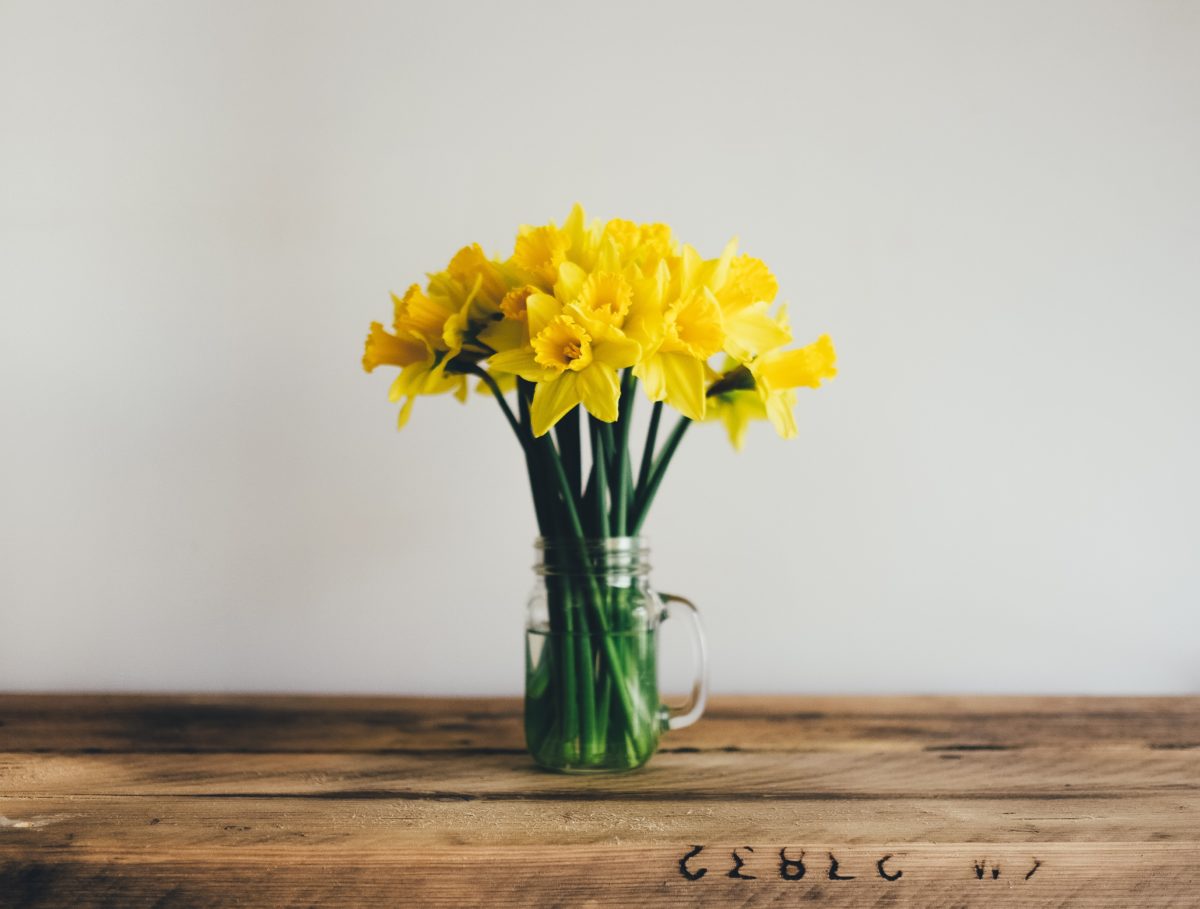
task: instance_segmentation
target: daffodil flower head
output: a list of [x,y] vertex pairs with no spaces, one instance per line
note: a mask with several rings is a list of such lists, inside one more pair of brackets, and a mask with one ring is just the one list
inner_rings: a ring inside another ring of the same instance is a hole
[[707,360],[721,349],[723,338],[722,317],[719,305],[704,288],[699,288],[668,305],[658,323],[657,338],[649,353],[635,369],[635,374],[643,380],[648,397],[654,401],[665,401],[690,419],[704,420],[706,407]]
[[532,285],[522,285],[509,290],[501,300],[497,311],[477,334],[477,341],[489,352],[499,352],[511,350],[529,344],[528,318],[526,309],[528,298],[533,294],[542,292]]
[[557,278],[559,266],[564,262],[571,243],[570,235],[551,224],[540,227],[522,227],[517,238],[512,259],[513,263],[543,289],[549,289]]
[[[731,255],[726,270],[715,269],[713,290],[725,312],[732,313],[746,306],[760,302],[773,303],[778,292],[778,282],[762,260],[745,255],[735,257]],[[730,252],[736,247],[736,241],[731,241]]]
[[676,254],[676,247],[670,227],[661,223],[641,224],[621,219],[611,219],[605,226],[601,238],[601,244],[611,244],[618,254],[619,260],[623,265],[636,264],[646,271],[653,271],[659,261],[668,259]]
[[386,331],[380,322],[372,322],[366,340],[362,362],[364,370],[369,373],[382,364],[403,367],[419,362],[432,359],[432,354],[424,340],[409,334],[394,335]]
[[446,322],[455,315],[457,310],[451,301],[441,296],[430,297],[418,284],[412,284],[401,298],[393,294],[394,316],[393,326],[398,334],[410,334],[423,340],[432,351],[441,347]]
[[539,291],[530,284],[509,290],[500,302],[499,309],[505,319],[527,322],[527,302],[530,295]]
[[533,434],[540,437],[579,403],[592,415],[606,422],[615,422],[618,413],[619,389],[617,370],[632,366],[638,359],[641,348],[618,330],[590,318],[575,307],[564,308],[555,296],[539,293],[528,296],[526,307],[531,342],[528,346],[498,353],[488,361],[495,371],[513,373],[536,384],[530,410]]
[[532,341],[535,362],[560,373],[566,370],[578,372],[592,364],[591,337],[571,316],[564,313],[555,317]]
[[664,335],[661,348],[664,352],[682,352],[701,360],[706,360],[721,350],[724,339],[723,320],[719,305],[708,289],[702,289],[685,299],[677,300],[666,309],[664,320]]
[[618,327],[622,325],[632,306],[633,289],[629,281],[618,272],[593,272],[583,284],[575,304],[596,318]]
[[754,380],[754,385],[767,417],[782,438],[791,438],[797,435],[798,430],[793,411],[797,399],[795,389],[800,387],[819,388],[823,380],[836,376],[836,353],[829,335],[822,335],[814,342],[802,348],[786,350],[773,350],[747,363],[745,367]]
[[510,289],[498,264],[489,259],[477,243],[461,249],[451,260],[445,273],[463,289],[478,288],[473,295],[482,305],[496,307]]

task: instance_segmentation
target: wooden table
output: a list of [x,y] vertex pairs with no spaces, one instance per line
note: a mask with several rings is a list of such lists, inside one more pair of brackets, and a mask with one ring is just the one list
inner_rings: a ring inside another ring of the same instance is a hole
[[120,697],[0,696],[0,906],[430,906],[670,905],[1200,906],[1200,698],[794,697],[719,698],[697,727],[670,735],[649,767],[625,776],[570,777],[537,771],[522,750],[521,707],[517,700],[293,697]]

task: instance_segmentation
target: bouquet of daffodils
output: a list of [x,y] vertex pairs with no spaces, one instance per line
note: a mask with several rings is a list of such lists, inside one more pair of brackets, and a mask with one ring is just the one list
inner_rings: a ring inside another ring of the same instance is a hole
[[[735,240],[715,259],[703,259],[693,247],[678,243],[667,225],[588,221],[576,205],[563,225],[521,226],[510,257],[489,258],[478,245],[464,247],[422,287],[414,283],[394,304],[392,327],[371,323],[363,358],[363,368],[398,367],[389,398],[402,402],[398,423],[403,428],[418,397],[451,393],[465,402],[471,384],[494,397],[524,453],[539,531],[563,559],[575,559],[586,569],[589,541],[638,536],[678,446],[693,421],[720,420],[739,449],[750,421],[767,419],[785,439],[798,433],[793,413],[797,388],[813,388],[836,374],[834,349],[827,335],[795,348],[785,306],[774,307],[777,282],[761,260],[738,254]],[[577,579],[587,571],[562,570],[548,600],[550,627],[601,634],[623,626],[630,598]],[[581,660],[597,675],[578,684],[591,692],[600,675],[621,683],[622,659],[608,644]],[[640,385],[652,406],[646,438],[637,458],[630,440],[631,418]],[[596,747],[596,731],[577,723],[577,749]],[[664,404],[678,412],[678,419],[659,444]],[[631,710],[628,693],[614,700],[615,709]],[[582,713],[595,714],[590,703],[582,704]]]
[[[488,257],[477,244],[462,248],[442,271],[430,275],[425,288],[413,283],[401,298],[394,295],[392,331],[372,322],[362,362],[367,373],[382,365],[399,367],[388,396],[400,402],[399,426],[404,427],[418,396],[452,393],[465,402],[471,377],[496,399],[527,457],[540,529],[546,537],[563,530],[589,530],[594,536],[637,534],[675,450],[692,421],[722,420],[735,447],[741,448],[748,422],[768,418],[784,439],[798,434],[793,412],[797,388],[814,387],[836,374],[834,348],[827,335],[804,347],[790,347],[793,339],[785,305],[771,311],[779,287],[762,260],[738,254],[736,239],[716,259],[704,260],[691,245],[678,245],[668,225],[588,221],[577,204],[563,226],[520,227],[512,255],[506,261]],[[639,380],[654,408],[635,483],[629,451],[630,419]],[[586,411],[592,458],[587,488],[581,488],[580,408]],[[656,445],[664,403],[679,411],[680,418],[659,451]],[[508,398],[515,390],[516,414]],[[554,428],[557,444],[546,435]]]

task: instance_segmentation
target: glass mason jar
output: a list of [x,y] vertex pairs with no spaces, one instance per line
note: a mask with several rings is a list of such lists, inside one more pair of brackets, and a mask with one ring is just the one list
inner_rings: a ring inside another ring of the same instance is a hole
[[[646,541],[635,536],[582,540],[537,540],[537,580],[528,604],[526,635],[525,735],[528,749],[541,767],[566,772],[623,771],[641,766],[654,754],[662,731],[694,724],[704,710],[707,694],[707,664],[703,632],[695,605],[680,596],[656,593],[649,584]],[[690,619],[699,657],[689,702],[678,708],[660,705],[657,672],[657,630],[676,606]]]

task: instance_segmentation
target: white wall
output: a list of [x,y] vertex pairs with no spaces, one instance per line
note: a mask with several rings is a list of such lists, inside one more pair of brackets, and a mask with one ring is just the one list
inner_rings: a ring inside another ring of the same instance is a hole
[[0,689],[239,689],[410,692],[517,692],[521,684],[521,626],[534,526],[517,451],[491,402],[420,401],[409,430],[397,434],[385,376],[360,372],[365,325],[389,313],[388,297],[472,239],[507,253],[516,224],[562,217],[576,198],[597,215],[665,220],[710,255],[733,233],[775,269],[801,336],[834,335],[842,376],[800,403],[801,439],[783,444],[762,426],[737,457],[714,426],[692,431],[650,521],[659,586],[692,594],[707,612],[718,691],[937,691],[1180,692],[1200,689],[1200,4],[1186,2],[911,3],[0,3]]

